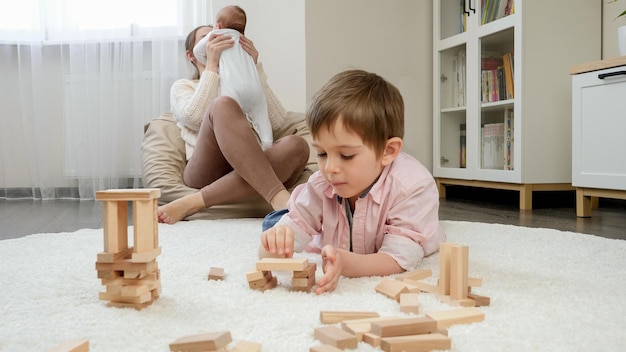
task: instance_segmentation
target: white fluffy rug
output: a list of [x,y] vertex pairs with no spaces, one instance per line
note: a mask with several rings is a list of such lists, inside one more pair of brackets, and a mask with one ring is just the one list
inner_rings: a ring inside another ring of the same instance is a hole
[[[158,258],[162,281],[162,295],[152,305],[140,311],[109,307],[97,297],[103,287],[96,276],[95,263],[97,253],[103,250],[102,230],[85,229],[73,233],[39,234],[0,242],[0,351],[44,351],[65,340],[89,339],[92,351],[169,351],[169,343],[183,336],[225,330],[230,331],[233,341],[229,348],[241,339],[261,343],[264,351],[300,352],[320,343],[313,336],[314,329],[322,325],[319,319],[319,310],[376,311],[382,316],[402,316],[397,302],[375,292],[374,287],[381,281],[381,277],[342,279],[336,292],[319,296],[289,291],[290,277],[286,272],[274,272],[281,282],[280,287],[264,292],[250,290],[244,274],[255,265],[261,219],[199,220],[159,226],[162,253]],[[491,306],[482,308],[486,319],[480,323],[450,327],[453,351],[624,351],[626,344],[626,242],[555,230],[464,222],[442,221],[450,241],[469,246],[470,276],[483,278],[483,286],[472,291],[491,297]],[[420,294],[420,313],[452,308],[429,294]],[[207,276],[211,266],[224,267],[225,281],[208,281]],[[438,254],[424,260],[423,267],[432,269],[434,281],[438,272]],[[365,343],[359,343],[358,351],[377,351]],[[316,256],[307,256],[310,261],[320,262]],[[322,274],[318,264],[317,278]]]

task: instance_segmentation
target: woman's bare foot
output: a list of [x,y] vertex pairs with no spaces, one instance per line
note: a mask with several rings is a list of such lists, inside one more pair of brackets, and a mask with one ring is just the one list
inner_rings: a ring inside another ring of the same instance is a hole
[[290,197],[290,193],[286,190],[283,190],[279,192],[271,199],[270,203],[273,209],[276,210],[285,209],[287,208],[287,204]]
[[190,195],[188,195],[162,206],[158,207],[157,214],[159,223],[173,224],[187,217],[196,213],[205,207],[204,205],[204,201],[200,192],[197,192]]

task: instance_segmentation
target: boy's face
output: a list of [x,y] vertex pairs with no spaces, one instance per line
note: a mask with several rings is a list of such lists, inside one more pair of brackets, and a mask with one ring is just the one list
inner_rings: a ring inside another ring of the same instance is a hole
[[381,159],[372,148],[364,144],[360,136],[354,133],[347,131],[339,119],[329,130],[325,127],[321,127],[313,141],[313,145],[317,153],[317,160],[320,171],[325,178],[332,186],[336,193],[342,197],[355,201],[365,190],[369,188],[382,172],[383,166]]

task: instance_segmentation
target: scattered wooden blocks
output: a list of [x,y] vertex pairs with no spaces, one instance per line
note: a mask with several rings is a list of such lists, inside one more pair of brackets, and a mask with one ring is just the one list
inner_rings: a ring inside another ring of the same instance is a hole
[[337,323],[348,320],[371,318],[379,317],[379,314],[375,312],[355,311],[320,311],[320,321],[324,324],[332,324]]
[[325,345],[320,345],[314,346],[309,349],[309,352],[340,352],[344,350],[333,346],[324,344]]
[[406,284],[401,281],[390,279],[383,279],[375,288],[376,292],[383,294],[399,302],[401,293],[409,293],[409,289],[408,289]]
[[408,336],[403,336],[383,338],[381,342],[381,350],[388,352],[424,352],[434,350],[447,350],[451,348],[451,339],[443,334],[435,333],[430,334],[424,334]]
[[452,310],[444,311],[430,312],[426,313],[426,316],[436,321],[438,329],[445,329],[452,325],[461,324],[466,324],[475,322],[479,322],[484,320],[484,313],[477,308],[473,307],[468,307],[466,308],[461,308]]
[[278,283],[277,279],[272,275],[271,271],[293,271],[291,291],[298,291],[309,292],[315,284],[316,263],[308,263],[307,258],[263,258],[257,262],[255,269],[248,272],[246,276],[249,283],[250,288],[254,289],[263,290],[276,287]]
[[245,341],[241,340],[243,341],[240,341],[234,346],[232,350],[229,351],[233,352],[261,352],[262,345],[260,344],[255,342]]
[[[156,258],[161,252],[158,241],[158,226],[157,209],[160,189],[112,189],[96,192],[96,200],[103,201],[104,245],[104,252],[98,253],[96,263],[97,277],[101,279],[106,288],[105,292],[100,292],[98,297],[102,300],[108,300],[111,306],[140,309],[150,304],[159,297],[161,289],[160,276]],[[128,246],[128,202],[132,202],[133,216],[133,247]]]
[[209,272],[208,279],[211,280],[223,280],[224,274],[224,268],[216,267],[211,267]]
[[431,318],[427,317],[415,317],[413,318],[399,318],[392,320],[372,323],[371,329],[371,333],[380,336],[384,338],[387,337],[409,335],[425,334],[437,331],[437,322]]
[[419,293],[402,293],[400,296],[400,311],[406,313],[419,314]]
[[314,336],[324,344],[326,344],[342,349],[355,349],[358,343],[356,335],[350,333],[335,326],[325,326],[314,329]]
[[48,350],[48,352],[89,352],[89,340],[84,340],[78,339],[76,340],[71,340],[65,341],[54,347]]
[[308,264],[308,260],[305,258],[263,258],[257,262],[256,266],[256,270],[265,271],[303,271],[307,268]]
[[180,351],[193,352],[216,351],[228,345],[232,340],[231,336],[229,331],[219,331],[221,332],[216,332],[187,336],[183,337],[169,344],[170,351],[175,352]]
[[418,269],[420,270],[409,271],[396,275],[395,278],[396,280],[403,281],[406,279],[413,280],[420,280],[432,276],[432,270],[428,269]]

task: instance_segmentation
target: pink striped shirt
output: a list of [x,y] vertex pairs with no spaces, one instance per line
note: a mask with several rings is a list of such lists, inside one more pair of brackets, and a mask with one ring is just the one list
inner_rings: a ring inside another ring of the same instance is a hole
[[[419,264],[423,257],[438,251],[439,244],[446,241],[446,236],[440,225],[438,216],[439,204],[438,190],[431,174],[418,160],[405,153],[401,153],[392,164],[384,168],[380,177],[367,193],[357,200],[353,214],[352,245],[354,253],[367,254],[379,252],[389,254],[404,270],[414,270]],[[318,251],[325,245],[330,244],[346,250],[350,249],[350,230],[349,223],[342,200],[318,171],[311,176],[307,183],[297,186],[292,193],[288,206],[289,211],[278,223],[288,226],[294,231],[295,251],[311,250]]]

